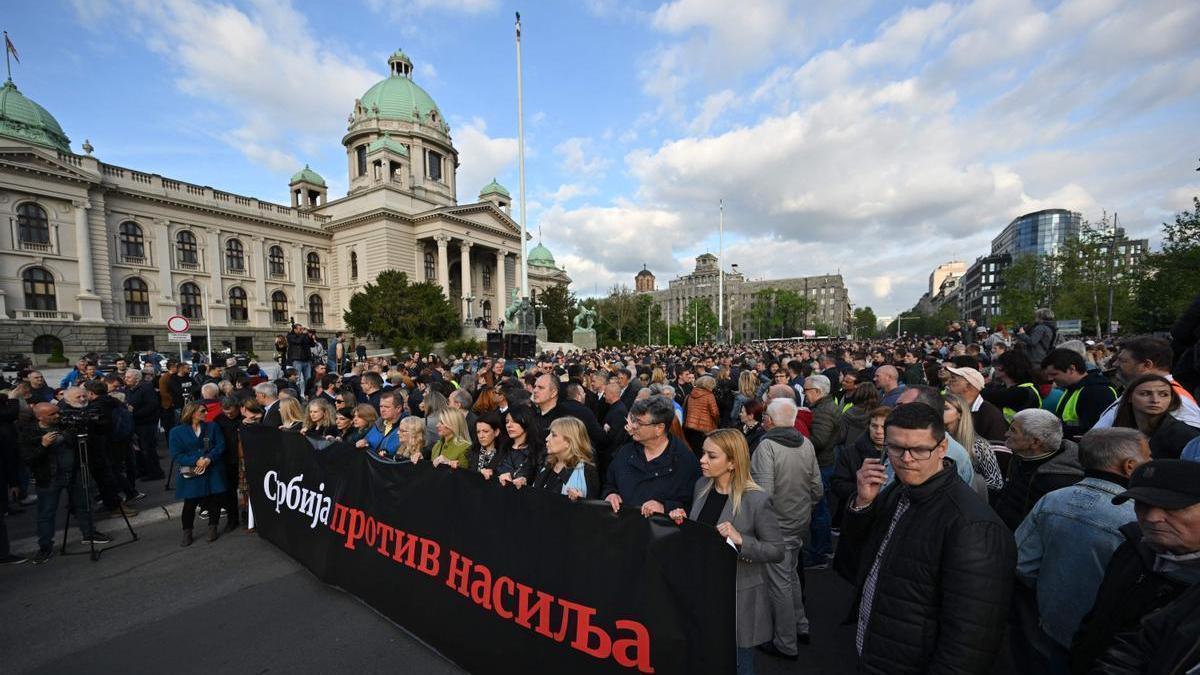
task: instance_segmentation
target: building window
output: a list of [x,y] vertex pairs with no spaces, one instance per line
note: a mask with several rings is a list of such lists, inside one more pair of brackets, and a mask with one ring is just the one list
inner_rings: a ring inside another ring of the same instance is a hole
[[288,311],[287,298],[285,293],[281,291],[276,291],[271,295],[272,311],[272,319],[274,323],[280,324],[284,324],[288,322]]
[[149,294],[148,287],[145,281],[135,276],[125,281],[123,285],[126,317],[149,317],[150,313]]
[[308,305],[309,311],[309,323],[312,325],[323,325],[323,301],[320,295],[315,295],[310,296]]
[[349,261],[350,263],[350,277],[353,281],[358,278],[358,261],[356,252],[352,250],[350,253]]
[[180,302],[181,314],[187,318],[192,319],[198,319],[203,317],[201,305],[201,295],[199,287],[195,284],[190,282],[186,282],[180,288]]
[[284,256],[282,248],[278,246],[272,246],[269,250],[269,271],[271,276],[282,277],[285,275],[285,267]]
[[232,287],[229,292],[229,309],[230,319],[236,321],[248,321],[247,295],[243,288],[237,287]]
[[240,273],[245,271],[245,262],[244,249],[242,243],[237,239],[229,239],[226,244],[226,261],[227,271]]
[[306,261],[307,277],[309,281],[321,281],[321,265],[319,253],[311,252],[307,254]]
[[433,151],[427,151],[427,175],[432,180],[441,182],[443,179],[442,164],[443,158],[441,154]]
[[44,268],[38,267],[33,267],[24,271],[22,275],[26,309],[33,310],[56,311],[57,307],[55,284],[52,274]]
[[126,221],[119,226],[119,248],[122,259],[145,259],[145,246],[143,230],[136,222]]
[[481,272],[482,278],[482,285],[484,289],[491,289],[492,279],[492,270],[490,266],[484,265]]
[[424,253],[424,268],[426,281],[433,281],[436,279],[435,258],[433,251],[426,250]]
[[180,232],[177,236],[176,242],[178,261],[181,264],[194,266],[198,264],[197,241],[193,233],[185,230]]
[[37,244],[48,245],[50,241],[48,219],[45,210],[35,203],[24,203],[17,207],[17,216],[19,241],[23,244]]
[[482,304],[482,316],[483,320],[486,324],[490,324],[492,317],[492,309],[490,301],[485,300]]
[[360,176],[366,175],[367,171],[367,158],[366,160],[367,149],[366,145],[359,145],[356,149],[356,157],[357,175]]

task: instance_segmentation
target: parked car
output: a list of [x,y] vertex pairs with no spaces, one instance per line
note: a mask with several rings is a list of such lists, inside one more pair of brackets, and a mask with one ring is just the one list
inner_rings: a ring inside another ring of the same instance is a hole
[[23,369],[32,367],[32,361],[22,353],[4,353],[0,355],[0,371],[10,371],[15,372]]
[[97,360],[97,370],[102,373],[109,373],[115,370],[117,360],[125,360],[128,366],[130,362],[126,354],[113,352],[99,354]]

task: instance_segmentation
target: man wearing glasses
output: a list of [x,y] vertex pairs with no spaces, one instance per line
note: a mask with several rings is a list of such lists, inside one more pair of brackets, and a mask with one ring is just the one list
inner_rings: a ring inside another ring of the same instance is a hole
[[603,497],[616,513],[623,504],[639,508],[644,518],[656,514],[665,514],[676,508],[690,509],[696,481],[700,478],[699,462],[682,440],[668,433],[675,415],[673,404],[662,395],[649,397],[635,402],[628,417],[627,430],[632,440],[618,451],[607,469]]
[[910,403],[896,408],[886,420],[885,458],[894,468],[896,480],[884,488],[886,472],[881,459],[866,459],[857,474],[857,490],[845,513],[837,569],[859,588],[856,639],[860,670],[874,672],[987,672],[992,668],[1002,642],[1015,569],[1015,543],[1006,526],[955,472],[955,461],[946,458],[947,439],[942,412],[922,403]]

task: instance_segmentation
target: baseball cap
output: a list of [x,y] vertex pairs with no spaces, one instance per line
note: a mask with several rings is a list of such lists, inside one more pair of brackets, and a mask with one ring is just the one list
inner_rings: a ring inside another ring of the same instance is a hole
[[1113,497],[1112,503],[1120,504],[1130,499],[1149,505],[1169,510],[1183,509],[1200,502],[1200,463],[1176,459],[1161,459],[1151,461],[1138,467],[1131,476],[1128,490]]
[[973,387],[978,390],[983,390],[985,386],[984,379],[981,373],[976,369],[968,367],[954,367],[948,366],[947,370],[951,373],[965,379]]

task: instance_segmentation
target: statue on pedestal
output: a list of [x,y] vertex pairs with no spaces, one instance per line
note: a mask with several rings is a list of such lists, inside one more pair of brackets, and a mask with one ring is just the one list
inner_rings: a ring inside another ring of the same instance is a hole
[[572,339],[573,344],[585,350],[596,349],[597,345],[596,331],[594,329],[594,324],[597,316],[595,311],[586,307],[582,307],[574,319],[574,324],[575,328],[573,332]]

